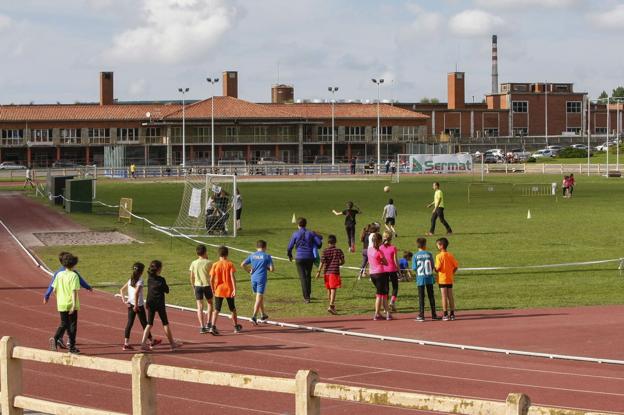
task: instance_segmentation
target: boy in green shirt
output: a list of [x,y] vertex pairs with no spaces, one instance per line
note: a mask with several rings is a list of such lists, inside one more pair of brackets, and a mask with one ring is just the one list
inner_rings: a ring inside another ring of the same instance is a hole
[[78,258],[67,252],[62,258],[61,262],[65,270],[58,273],[53,283],[53,288],[56,296],[57,308],[60,314],[61,322],[54,336],[49,339],[51,350],[57,351],[58,342],[65,331],[67,330],[69,339],[68,347],[71,354],[79,354],[80,352],[76,347],[76,339],[78,312],[80,308],[80,304],[78,294],[80,287],[79,276],[72,270],[78,264]]
[[189,268],[191,285],[194,291],[197,307],[197,315],[200,326],[200,333],[204,334],[209,332],[211,327],[209,320],[204,312],[204,300],[206,303],[207,316],[211,316],[213,308],[213,292],[210,283],[210,271],[212,267],[212,263],[207,257],[207,249],[205,245],[201,244],[196,247],[196,253],[198,258],[191,263]]

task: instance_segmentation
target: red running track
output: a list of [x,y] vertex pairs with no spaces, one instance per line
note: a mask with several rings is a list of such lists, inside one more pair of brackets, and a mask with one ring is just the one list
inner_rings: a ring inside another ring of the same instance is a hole
[[[214,337],[197,333],[194,313],[170,310],[173,334],[186,343],[182,350],[172,353],[162,346],[153,355],[155,362],[187,367],[274,376],[293,377],[298,369],[315,369],[324,381],[387,389],[503,400],[510,391],[529,394],[535,404],[624,413],[624,371],[621,366],[519,357],[388,342],[268,326],[253,327],[244,323],[244,332],[237,335],[227,331],[229,322],[223,318],[219,325],[225,335]],[[305,324],[477,345],[616,358],[622,358],[623,307],[599,308],[499,311],[487,313],[467,312],[454,322],[416,323],[406,314],[391,322],[374,322],[362,316],[306,319]],[[2,227],[0,231],[0,335],[13,335],[21,345],[45,348],[59,321],[53,304],[42,305],[42,295],[49,278],[34,266]],[[25,394],[52,400],[124,412],[131,411],[130,377],[27,362],[24,377]],[[162,381],[158,381],[159,413],[281,414],[294,413],[294,396]],[[126,316],[124,305],[110,294],[102,292],[81,292],[78,340],[84,354],[129,360],[133,354],[120,349]],[[11,228],[23,233],[39,223],[48,226],[63,216],[19,197],[0,196],[0,218]],[[390,414],[408,412],[404,410],[331,401],[322,401],[322,414]],[[28,206],[28,220],[16,209],[16,204]],[[138,342],[139,330],[134,329],[133,340]],[[601,318],[596,320],[597,309]]]

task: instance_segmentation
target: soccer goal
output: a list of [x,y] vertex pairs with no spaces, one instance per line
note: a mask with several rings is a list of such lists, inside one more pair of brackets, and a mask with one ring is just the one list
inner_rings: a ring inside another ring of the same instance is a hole
[[455,153],[453,154],[397,154],[396,170],[392,178],[392,182],[399,183],[401,175],[410,174],[440,174],[463,173],[471,173],[473,168],[473,163],[471,155],[467,153]]
[[184,184],[184,190],[177,219],[172,227],[167,229],[164,228],[160,231],[169,230],[172,236],[205,237],[227,236],[237,237],[237,230],[235,224],[235,216],[234,201],[237,190],[236,181],[236,175],[206,174],[204,175],[187,175]]
[[507,183],[495,183],[479,182],[477,183],[470,183],[468,187],[468,202],[473,203],[481,201],[490,203],[497,202],[512,202],[527,198],[540,197],[553,197],[556,201],[557,195],[557,183],[521,183],[517,184]]
[[552,197],[557,199],[557,183],[552,183],[540,183],[526,184],[528,183],[514,184],[513,187],[513,197]]

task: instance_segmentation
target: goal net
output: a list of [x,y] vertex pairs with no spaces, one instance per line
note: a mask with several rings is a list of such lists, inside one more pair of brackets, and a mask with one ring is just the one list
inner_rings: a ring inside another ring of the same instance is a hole
[[473,163],[471,155],[467,153],[456,153],[452,154],[397,154],[396,171],[393,175],[392,181],[397,183],[400,182],[401,175],[412,174],[440,174],[463,173],[471,173],[473,169]]
[[470,183],[468,189],[468,203],[485,202],[490,204],[496,202],[517,202],[538,197],[557,199],[557,183],[521,183],[517,184],[507,183],[493,183],[481,182],[479,183]]
[[206,174],[204,175],[190,175],[186,177],[182,199],[178,216],[171,230],[186,236],[204,237],[221,236],[231,236],[236,237],[237,231],[235,224],[235,218],[234,199],[237,191],[235,175]]

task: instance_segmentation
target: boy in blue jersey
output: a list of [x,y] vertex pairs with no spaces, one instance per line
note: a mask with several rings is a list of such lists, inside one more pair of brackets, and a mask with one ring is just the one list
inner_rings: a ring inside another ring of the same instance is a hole
[[251,280],[252,290],[256,297],[253,313],[251,320],[254,325],[258,325],[258,315],[260,315],[260,321],[265,322],[269,319],[265,311],[264,306],[264,295],[266,287],[268,271],[274,272],[274,267],[272,257],[266,253],[267,243],[263,240],[257,240],[257,251],[251,254],[242,262],[241,267],[251,274]]
[[418,290],[419,302],[419,314],[415,321],[421,322],[425,322],[424,311],[425,289],[426,289],[432,314],[432,320],[439,320],[436,311],[434,292],[433,288],[434,280],[434,258],[430,251],[426,250],[426,238],[418,238],[417,241],[418,251],[413,256],[412,267],[416,275],[416,281]]
[[[61,267],[56,271],[54,273],[50,281],[49,285],[44,294],[43,304],[47,304],[52,293],[54,289],[53,285],[58,274],[66,270],[66,269],[63,265],[63,259],[66,255],[70,255],[70,253],[64,251],[59,253],[58,257],[61,264]],[[91,292],[93,288],[85,281],[77,270],[73,270],[74,273],[76,273],[79,279],[79,283],[81,287]],[[68,348],[63,341],[64,332],[62,332],[57,342],[57,347],[64,349]]]

